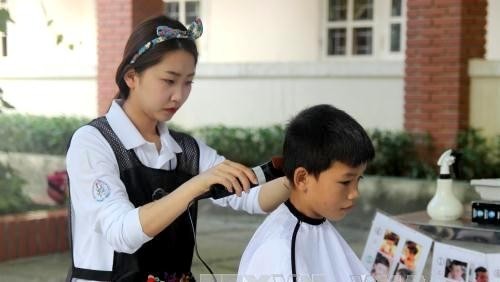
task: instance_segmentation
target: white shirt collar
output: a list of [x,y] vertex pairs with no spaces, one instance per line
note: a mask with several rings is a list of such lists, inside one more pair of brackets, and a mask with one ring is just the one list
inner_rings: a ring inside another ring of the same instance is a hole
[[[115,133],[127,150],[139,147],[147,143],[147,142],[140,133],[123,110],[117,100],[113,100],[110,108],[106,116],[108,122]],[[165,123],[159,123],[158,126],[162,147],[166,146],[170,150],[174,153],[179,153],[183,151],[178,144],[172,137]]]
[[171,149],[173,153],[181,153],[182,149],[175,140],[170,134],[168,129],[166,125],[166,123],[159,123],[157,127],[160,134],[160,138],[162,143],[162,146],[166,146],[166,147]]

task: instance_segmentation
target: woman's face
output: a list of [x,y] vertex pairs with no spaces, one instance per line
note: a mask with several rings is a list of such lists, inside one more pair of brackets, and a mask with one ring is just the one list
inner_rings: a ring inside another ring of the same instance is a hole
[[133,103],[135,108],[139,110],[151,119],[161,122],[170,120],[178,109],[182,106],[187,99],[191,90],[191,86],[195,73],[195,60],[192,54],[183,50],[177,50],[165,54],[159,63],[145,70],[141,74],[134,73],[126,75],[125,79],[130,89],[130,96],[128,100]]

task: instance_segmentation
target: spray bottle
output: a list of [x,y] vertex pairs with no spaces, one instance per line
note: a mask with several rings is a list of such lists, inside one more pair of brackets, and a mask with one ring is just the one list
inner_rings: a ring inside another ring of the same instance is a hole
[[437,163],[440,168],[439,178],[437,181],[436,193],[427,206],[427,212],[430,217],[435,220],[448,221],[456,220],[462,216],[463,212],[463,204],[457,199],[452,190],[452,180],[450,172],[450,168],[455,162],[454,152],[451,149],[444,152],[440,157]]

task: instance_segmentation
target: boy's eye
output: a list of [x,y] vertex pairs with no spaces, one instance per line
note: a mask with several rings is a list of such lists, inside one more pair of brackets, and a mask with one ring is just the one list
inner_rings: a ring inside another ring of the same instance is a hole
[[[345,181],[341,181],[337,183],[339,183],[346,186],[350,185],[353,180],[347,180]],[[361,176],[357,179],[358,182],[365,177]]]
[[185,85],[188,86],[192,85],[193,83],[193,81],[186,81]]
[[168,79],[164,79],[164,80],[167,84],[171,85],[175,84],[175,81],[173,80]]

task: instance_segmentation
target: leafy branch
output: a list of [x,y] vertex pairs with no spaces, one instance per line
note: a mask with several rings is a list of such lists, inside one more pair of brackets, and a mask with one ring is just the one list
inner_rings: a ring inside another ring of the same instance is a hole
[[9,103],[3,98],[3,91],[0,87],[0,114],[6,109],[14,109],[14,106],[13,106]]
[[7,22],[11,22],[14,23],[14,22],[10,16],[10,15],[9,11],[5,8],[0,8],[0,32],[4,33],[5,34],[7,30]]

